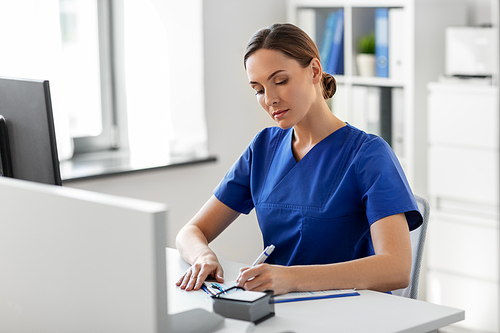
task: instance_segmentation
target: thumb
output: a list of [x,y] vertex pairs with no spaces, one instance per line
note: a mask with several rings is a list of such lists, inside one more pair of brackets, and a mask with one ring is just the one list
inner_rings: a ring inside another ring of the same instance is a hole
[[223,281],[224,283],[224,276],[223,269],[219,266],[216,271],[215,276],[215,277],[217,281],[222,283]]

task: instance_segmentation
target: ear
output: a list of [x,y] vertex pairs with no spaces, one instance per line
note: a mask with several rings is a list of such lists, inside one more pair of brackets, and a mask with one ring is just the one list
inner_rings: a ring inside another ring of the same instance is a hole
[[313,78],[313,83],[316,84],[320,82],[322,78],[322,73],[323,73],[320,61],[316,58],[313,58],[310,64],[313,75],[312,80]]

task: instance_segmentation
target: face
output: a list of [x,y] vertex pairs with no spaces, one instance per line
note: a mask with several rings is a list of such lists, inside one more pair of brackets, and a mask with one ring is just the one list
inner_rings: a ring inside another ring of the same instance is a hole
[[321,71],[318,67],[314,59],[308,67],[303,68],[296,60],[285,55],[281,51],[260,49],[249,57],[246,64],[248,77],[250,82],[250,86],[254,89],[259,103],[262,107],[269,115],[281,128],[286,129],[296,125],[304,119],[308,115],[309,111],[317,98],[317,85],[321,76]]

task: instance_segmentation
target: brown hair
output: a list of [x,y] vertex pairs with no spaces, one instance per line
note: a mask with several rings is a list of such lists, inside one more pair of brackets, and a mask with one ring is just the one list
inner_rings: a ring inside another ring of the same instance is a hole
[[[320,59],[318,48],[312,39],[301,29],[293,24],[286,23],[284,24],[274,24],[266,28],[261,29],[254,34],[248,43],[244,57],[244,66],[246,70],[246,62],[251,55],[260,49],[277,50],[294,59],[303,67],[307,67],[314,58]],[[325,100],[330,98],[336,93],[336,81],[333,76],[323,71],[321,83],[323,97]]]

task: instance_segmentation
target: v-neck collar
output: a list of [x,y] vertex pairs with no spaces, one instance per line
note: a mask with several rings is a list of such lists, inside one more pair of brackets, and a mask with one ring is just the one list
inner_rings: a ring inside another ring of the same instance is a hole
[[[344,126],[329,135],[313,147],[298,163],[294,158],[291,144],[293,136],[293,130],[287,130],[281,142],[274,153],[274,157],[267,172],[264,189],[260,194],[258,201],[262,203],[268,201],[269,197],[276,189],[280,188],[287,187],[286,183],[294,182],[298,179],[294,177],[310,177],[307,175],[309,169],[313,170],[319,161],[330,160],[336,156],[328,154],[324,157],[325,145],[330,146],[335,149],[340,149],[349,135],[345,132],[350,129],[343,129],[350,126]],[[283,198],[277,201],[285,204],[288,201]],[[343,141],[342,136],[346,136]],[[331,165],[329,161],[326,165]]]
[[347,123],[346,122],[346,126],[343,126],[331,133],[324,138],[313,146],[299,161],[296,160],[294,155],[293,152],[293,147],[294,127],[290,128],[287,134],[287,139],[286,137],[285,141],[288,141],[289,153],[288,155],[292,157],[293,161],[297,164],[303,160],[305,158],[310,155],[314,155],[315,154],[311,152],[318,149],[315,148],[324,144],[326,144],[323,142],[329,142],[333,136],[337,136],[335,134],[341,131],[345,128],[349,127],[351,126]]

